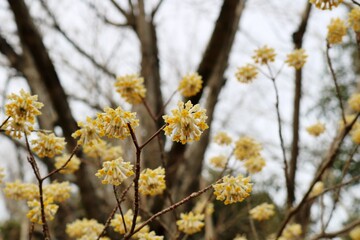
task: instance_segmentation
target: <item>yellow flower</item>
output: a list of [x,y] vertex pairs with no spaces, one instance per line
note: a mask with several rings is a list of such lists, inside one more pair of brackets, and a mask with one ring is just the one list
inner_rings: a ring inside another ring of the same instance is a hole
[[[100,235],[100,234],[103,230],[105,226],[104,225],[99,223],[94,219],[87,219],[85,218],[81,220],[78,219],[71,223],[66,225],[66,232],[69,237],[73,238],[80,239],[85,236],[94,236],[96,237]],[[92,238],[95,239],[97,238]]]
[[352,240],[360,240],[360,226],[354,228],[350,231],[349,235]]
[[50,184],[43,187],[44,198],[51,199],[55,202],[60,203],[65,201],[70,198],[70,191],[71,193],[70,183],[67,181],[63,181],[65,182],[57,183],[59,182],[54,182]]
[[4,192],[6,197],[11,199],[18,200],[32,200],[39,197],[39,193],[38,186],[34,184],[30,183],[23,183],[17,180],[18,181],[13,182],[9,182],[5,184]]
[[360,30],[360,8],[358,7],[354,7],[356,8],[353,8],[349,14],[349,21],[350,25],[353,29],[355,32],[359,32]]
[[341,2],[342,4],[343,0],[310,0],[310,3],[315,4],[316,7],[323,10],[327,10],[327,9],[331,10],[333,6],[334,7],[337,7]]
[[326,130],[325,125],[325,124],[319,122],[317,123],[312,125],[306,128],[307,132],[311,135],[316,137],[320,135]]
[[180,82],[179,85],[178,89],[183,96],[185,97],[189,97],[194,96],[201,90],[203,81],[202,82],[202,77],[197,73],[192,73],[185,75]]
[[360,127],[358,126],[356,126],[351,132],[352,141],[357,144],[360,144]]
[[10,117],[14,119],[18,122],[28,122],[32,124],[36,123],[35,122],[35,118],[36,116],[41,114],[40,110],[43,106],[42,102],[37,102],[39,96],[35,95],[31,96],[30,94],[21,89],[19,95],[15,94],[10,94],[7,98],[8,100],[12,100],[11,102],[6,104],[5,107],[5,114]]
[[8,120],[4,126],[5,132],[8,135],[14,138],[21,139],[23,133],[24,133],[29,136],[34,129],[32,124],[28,122],[23,120],[24,119],[20,119],[10,118],[12,119]]
[[[35,223],[42,224],[41,208],[40,203],[38,200],[33,200],[27,202],[29,209],[30,209],[26,216],[31,222]],[[45,201],[44,200],[44,205],[45,217],[47,221],[51,221],[53,220],[58,209],[58,205],[54,204],[53,203],[51,198],[50,198]]]
[[176,221],[176,223],[180,231],[186,233],[186,234],[191,235],[200,231],[204,226],[205,225],[203,221],[204,221],[204,215],[202,214],[195,214],[192,212],[188,212],[190,213],[181,213],[180,216],[180,220]]
[[309,197],[314,197],[320,195],[324,190],[324,183],[321,181],[317,181],[319,182],[316,182],[311,191]]
[[302,68],[306,62],[308,55],[306,54],[304,49],[296,49],[291,53],[287,55],[287,60],[284,62],[288,63],[289,66],[293,67],[298,70]]
[[214,166],[218,168],[224,168],[226,164],[227,160],[226,156],[222,155],[218,155],[220,156],[217,156],[210,158],[210,163]]
[[346,34],[347,28],[345,22],[339,18],[332,18],[330,23],[328,26],[327,40],[329,43],[330,44],[339,44],[341,43],[343,38]]
[[61,154],[65,147],[66,142],[64,138],[62,137],[56,137],[54,133],[49,134],[41,133],[43,132],[39,132],[37,133],[38,137],[37,139],[31,141],[31,145],[32,143],[34,145],[32,149],[40,158],[47,157],[51,158],[56,155]]
[[275,61],[276,54],[274,49],[272,48],[270,48],[266,45],[262,47],[255,50],[255,53],[252,58],[254,59],[255,63],[260,63],[258,64],[264,65]]
[[274,210],[274,206],[273,204],[263,203],[259,205],[250,210],[250,213],[249,211],[251,218],[252,218],[256,220],[261,221],[267,220],[275,214]]
[[348,103],[351,109],[356,112],[360,112],[360,93],[356,93],[352,95],[348,101]]
[[[119,232],[117,233],[123,234],[127,233],[130,229],[132,225],[132,221],[134,216],[133,213],[133,212],[130,208],[124,215],[124,220],[123,222],[122,218],[120,214],[115,214],[114,218],[112,219],[110,224],[114,229],[114,231]],[[146,226],[142,228],[138,233],[134,234],[135,239],[136,238],[142,233],[147,233],[149,232],[149,228],[150,227]],[[136,224],[135,228],[140,225],[141,225],[141,217],[139,216],[137,216],[136,220]],[[125,221],[125,224],[127,232],[126,232],[124,227],[124,223]]]
[[[346,124],[350,124],[356,117],[356,115],[354,114],[348,114],[350,115],[345,115]],[[339,129],[342,130],[345,126],[345,124],[342,118],[339,122]],[[352,127],[353,131],[354,130],[360,127],[360,124],[357,120]]]
[[96,159],[100,159],[103,161],[110,161],[122,156],[123,152],[123,150],[121,146],[112,146],[111,144],[104,142],[106,141],[101,140],[93,145],[94,146],[85,146],[83,150],[85,154],[89,157],[95,158]]
[[197,141],[200,139],[200,136],[204,130],[208,128],[208,126],[205,122],[207,118],[205,109],[202,109],[197,103],[194,107],[190,100],[185,104],[179,101],[177,109],[172,110],[172,116],[166,115],[162,117],[167,125],[164,129],[166,135],[171,136],[172,140],[184,144],[188,142]]
[[165,238],[162,236],[157,236],[155,232],[153,231],[152,231],[148,233],[139,233],[137,237],[138,237],[138,240],[162,240]]
[[147,169],[143,170],[141,174],[140,173],[139,186],[139,192],[144,195],[148,195],[152,196],[162,194],[164,190],[165,188],[166,190],[165,177],[165,169],[161,167],[159,167],[153,170],[147,168]]
[[249,83],[251,82],[257,77],[258,73],[257,68],[254,66],[250,64],[246,64],[245,66],[237,68],[237,70],[235,74],[236,79],[240,82],[243,83]]
[[130,132],[129,128],[127,124],[130,124],[133,130],[139,125],[139,121],[136,117],[136,112],[131,112],[125,111],[120,107],[113,109],[109,107],[104,109],[104,113],[99,113],[97,116],[97,121],[100,135],[103,136],[105,135],[106,137],[113,138],[125,139],[126,137],[130,136]]
[[252,183],[250,183],[250,177],[248,177],[244,178],[241,174],[236,177],[232,177],[226,176],[222,178],[222,182],[217,184],[213,185],[214,191],[214,195],[215,195],[217,200],[224,201],[225,206],[226,205],[237,202],[241,202],[250,195],[250,193],[252,190]]
[[249,159],[250,158],[259,156],[262,149],[262,148],[261,144],[257,142],[253,139],[249,137],[240,137],[239,140],[235,142],[235,149],[234,154],[236,158],[236,159],[241,160]]
[[281,236],[278,240],[297,240],[301,238],[299,238],[302,233],[301,225],[299,224],[293,223],[295,224],[290,224],[286,226]]
[[230,145],[232,143],[232,139],[227,133],[223,132],[218,132],[214,137],[214,142],[220,145]]
[[87,146],[86,145],[92,146],[97,142],[101,141],[98,131],[97,124],[96,120],[94,120],[89,117],[86,118],[86,123],[80,122],[78,122],[78,127],[79,125],[80,129],[74,132],[72,135],[73,138],[80,138],[77,143],[81,145]]
[[141,103],[143,98],[145,98],[146,92],[146,90],[144,86],[144,78],[141,77],[137,74],[132,74],[130,75],[125,75],[117,78],[117,80],[115,83],[116,90],[119,94],[120,92],[121,97],[125,99],[128,103],[132,104],[136,104]]
[[251,157],[246,160],[245,161],[244,165],[248,172],[252,174],[260,172],[266,164],[264,158],[259,155],[260,156]]
[[247,240],[246,236],[242,235],[238,235],[232,240]]
[[103,184],[111,184],[117,186],[121,184],[125,179],[133,175],[134,173],[132,169],[133,169],[133,165],[129,162],[125,162],[120,156],[119,158],[112,161],[107,161],[103,163],[103,168],[97,171],[98,172],[94,175],[99,178],[103,178],[102,183]]
[[[78,170],[80,166],[81,162],[80,159],[73,155],[71,159],[67,164],[64,169],[60,170],[60,173],[65,174],[71,174]],[[63,155],[55,158],[55,167],[58,169],[62,167],[69,159],[70,158],[70,154],[65,154]]]

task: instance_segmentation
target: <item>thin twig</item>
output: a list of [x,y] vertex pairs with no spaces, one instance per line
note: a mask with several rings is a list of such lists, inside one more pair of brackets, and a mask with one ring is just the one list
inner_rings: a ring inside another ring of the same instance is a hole
[[360,3],[354,0],[351,1],[356,5],[360,6]]
[[[253,236],[255,240],[259,240],[259,239],[256,229],[253,219],[252,220],[251,216],[247,217],[249,218],[250,225],[252,233],[253,233]],[[250,212],[251,208],[251,204],[249,199],[248,198],[247,203],[248,212]]]
[[161,133],[161,132],[167,125],[168,124],[164,124],[161,128],[154,133],[151,137],[142,144],[139,148],[142,149],[150,142]]
[[123,224],[123,226],[126,233],[127,231],[127,227],[125,221],[123,212],[121,206],[120,200],[117,195],[117,192],[116,187],[117,186],[113,185],[113,189],[114,195],[116,199],[117,203],[117,208],[118,208],[121,215],[122,220]]
[[11,117],[9,115],[0,126],[0,129],[4,126]]
[[331,239],[338,236],[346,233],[350,231],[357,226],[360,225],[360,219],[358,219],[347,225],[342,229],[338,230],[339,231],[325,233],[325,232],[318,235],[311,239],[311,240],[326,239]]
[[177,90],[175,90],[171,95],[169,98],[164,104],[160,110],[157,114],[156,119],[158,120],[163,113],[166,107],[170,102],[177,92]]

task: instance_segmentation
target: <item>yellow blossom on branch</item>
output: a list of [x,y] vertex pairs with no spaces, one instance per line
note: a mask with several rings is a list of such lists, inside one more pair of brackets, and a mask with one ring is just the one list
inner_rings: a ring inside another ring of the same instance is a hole
[[310,3],[314,4],[317,8],[324,10],[332,10],[333,7],[336,7],[344,1],[342,0],[310,0]]
[[31,141],[33,151],[41,158],[46,157],[52,158],[56,155],[61,154],[65,147],[66,142],[64,138],[62,137],[56,137],[54,133],[48,134],[40,132],[37,133],[38,137],[37,139]]
[[162,240],[165,238],[162,236],[157,236],[155,232],[153,231],[152,231],[148,233],[140,233],[137,235],[137,239],[140,240]]
[[256,50],[255,49],[255,53],[252,58],[254,59],[255,63],[258,63],[262,65],[265,65],[271,62],[274,62],[275,60],[276,54],[274,49],[269,47],[266,45],[262,47],[261,47]]
[[345,22],[339,18],[333,18],[328,26],[327,40],[329,44],[339,44],[341,43],[343,38],[346,34],[347,28]]
[[312,125],[306,128],[307,132],[311,135],[317,137],[323,133],[326,129],[325,124],[319,122],[317,123]]
[[307,60],[308,55],[306,54],[304,49],[296,49],[291,53],[287,55],[287,58],[285,62],[290,66],[295,68],[297,70],[301,69],[304,65],[306,62],[306,58]]
[[171,137],[173,141],[180,142],[183,144],[194,141],[198,141],[203,131],[209,127],[205,122],[207,118],[205,109],[202,109],[197,103],[194,107],[190,100],[186,104],[179,102],[176,109],[172,110],[172,116],[166,115],[162,117],[167,125],[164,129],[166,135]]
[[181,213],[180,216],[180,221],[179,219],[176,223],[180,231],[190,235],[194,234],[200,231],[204,226],[204,214],[195,214],[192,212],[188,212],[190,213]]
[[324,190],[324,183],[321,181],[317,181],[319,182],[316,182],[311,191],[309,197],[315,197],[321,194]]
[[252,157],[248,158],[245,160],[244,165],[248,172],[252,174],[260,172],[266,164],[266,163],[263,157],[259,155],[259,156]]
[[352,27],[355,32],[360,32],[360,7],[354,7],[349,14],[349,23],[351,27]]
[[125,75],[117,78],[117,80],[115,83],[116,90],[121,96],[123,98],[129,103],[132,104],[137,104],[141,103],[143,98],[145,98],[146,90],[144,86],[144,78],[141,77],[137,74],[131,74],[129,75]]
[[23,183],[17,180],[18,181],[12,182],[7,182],[5,185],[4,192],[6,197],[11,199],[18,200],[32,200],[36,198],[38,198],[39,194],[38,187],[36,184],[28,183]]
[[140,175],[139,184],[139,192],[144,195],[148,195],[153,196],[157,195],[162,194],[165,188],[166,188],[165,179],[165,169],[161,167],[157,168],[153,170],[149,169],[144,169]]
[[250,213],[249,211],[251,218],[252,218],[256,220],[261,221],[267,220],[275,214],[274,210],[274,206],[273,204],[263,203],[259,205],[250,210]]
[[104,228],[104,225],[97,222],[96,220],[92,219],[85,219],[87,218],[80,220],[78,219],[71,223],[66,225],[66,232],[69,237],[73,238],[80,239],[85,236],[89,236],[88,237],[94,236],[95,240],[100,234]]
[[227,133],[223,132],[218,132],[213,138],[214,142],[220,145],[230,145],[232,143],[232,139]]
[[[41,224],[43,223],[41,213],[41,206],[39,201],[37,200],[32,200],[27,203],[30,210],[29,211],[26,216],[31,222]],[[58,205],[54,204],[51,198],[50,198],[45,201],[44,202],[44,207],[45,217],[47,221],[49,221],[53,220],[58,209]]]
[[43,191],[45,199],[49,198],[53,199],[54,202],[60,203],[65,201],[70,198],[70,194],[71,190],[70,183],[67,181],[63,181],[65,182],[53,182],[50,184],[43,187]]
[[241,175],[236,176],[238,177],[229,176],[226,176],[222,178],[222,182],[213,185],[214,191],[214,196],[215,194],[217,200],[224,201],[224,204],[227,205],[232,203],[241,202],[250,195],[250,193],[252,190],[252,183],[250,183],[250,177],[246,177],[246,178]]
[[92,146],[97,142],[101,141],[98,131],[97,122],[89,117],[86,118],[86,123],[80,122],[78,122],[78,127],[79,125],[80,129],[74,132],[72,135],[73,138],[80,138],[77,143],[81,145],[87,146],[86,145]]
[[250,158],[259,156],[262,149],[262,145],[252,138],[248,137],[245,136],[238,139],[235,143],[235,149],[234,154],[236,158],[236,159],[241,160],[249,159]]
[[246,235],[238,235],[232,240],[246,240],[248,239],[244,236]]
[[226,156],[222,155],[218,155],[220,156],[215,156],[211,158],[210,159],[210,163],[214,166],[220,168],[224,168],[226,164],[227,160]]
[[349,97],[348,103],[351,109],[356,112],[360,112],[360,93],[356,93],[352,95],[351,95],[350,99]]
[[[121,234],[126,234],[130,229],[132,225],[132,221],[134,216],[133,213],[133,212],[130,208],[124,215],[124,222],[121,215],[119,214],[115,214],[114,218],[112,219],[110,225],[115,229],[113,230]],[[134,234],[134,237],[138,237],[139,234],[144,233],[148,233],[150,229],[148,228],[150,227],[146,226],[142,228],[138,233]],[[137,216],[136,220],[136,224],[135,228],[141,224],[141,217],[139,216]],[[126,227],[126,230],[128,231],[125,231],[124,223]]]
[[240,82],[243,83],[250,83],[257,77],[258,73],[258,71],[256,67],[250,64],[248,64],[246,65],[238,68],[235,74],[236,79]]
[[99,178],[103,178],[102,183],[103,184],[111,184],[115,186],[117,186],[121,184],[125,179],[133,175],[134,174],[133,169],[133,165],[129,162],[125,162],[121,157],[119,158],[111,161],[107,161],[103,163],[103,168],[97,171],[98,172],[94,175]]
[[195,96],[202,88],[202,82],[203,84],[202,77],[197,73],[192,73],[185,75],[180,82],[179,85],[178,89],[180,92],[184,97],[188,97]]
[[286,226],[282,234],[278,240],[296,240],[301,239],[300,236],[302,233],[301,225],[299,224],[294,223]]
[[[81,162],[79,158],[74,155],[71,158],[71,159],[66,165],[64,169],[60,170],[60,173],[65,174],[71,174],[78,170],[80,166]],[[55,158],[55,167],[58,169],[62,167],[69,159],[71,155],[69,154],[65,154],[61,156]]]

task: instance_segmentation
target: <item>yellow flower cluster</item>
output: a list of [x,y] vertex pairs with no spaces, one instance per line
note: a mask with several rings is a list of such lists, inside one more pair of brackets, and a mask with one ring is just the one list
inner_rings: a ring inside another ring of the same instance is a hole
[[263,203],[250,210],[250,213],[249,211],[251,218],[252,218],[256,220],[261,221],[267,220],[275,214],[274,210],[274,206],[273,204]]
[[278,240],[297,240],[302,238],[299,238],[302,233],[301,225],[299,224],[294,223],[286,226],[282,234]]
[[262,47],[255,50],[255,53],[252,58],[254,59],[255,63],[260,63],[258,64],[264,65],[275,61],[276,54],[274,49],[269,47],[266,45]]
[[[37,200],[27,201],[28,208],[29,206],[29,211],[26,216],[31,222],[40,224],[44,223],[42,222],[41,209],[41,205],[39,201]],[[58,205],[57,205],[53,203],[53,199],[49,198],[44,201],[44,207],[45,217],[47,221],[51,221],[53,220],[58,209]]]
[[354,228],[350,231],[349,235],[351,239],[352,240],[360,240],[360,226]]
[[[125,234],[128,232],[126,232],[124,227],[124,223],[125,221],[126,230],[129,231],[131,227],[133,218],[134,217],[133,212],[130,208],[124,215],[124,221],[123,223],[122,216],[119,214],[115,214],[114,218],[112,219],[110,225],[115,229],[113,230],[121,234]],[[139,232],[133,235],[137,238],[141,233],[148,233],[150,230],[148,226],[144,226]],[[142,225],[141,224],[141,218],[139,215],[136,220],[136,226]]]
[[260,172],[266,164],[266,163],[263,157],[259,155],[259,156],[249,158],[245,160],[244,165],[248,172],[252,174]]
[[153,170],[147,168],[147,169],[143,170],[141,174],[140,173],[139,186],[139,192],[144,195],[148,195],[153,196],[158,195],[163,193],[164,189],[166,189],[165,176],[165,169],[161,167],[159,167]]
[[197,73],[192,73],[185,75],[180,82],[179,85],[178,89],[182,95],[182,96],[187,97],[195,96],[202,88],[202,82],[203,84],[202,77]]
[[249,83],[253,81],[257,76],[258,75],[258,71],[256,67],[250,64],[246,64],[245,66],[241,67],[238,68],[236,73],[235,74],[236,79],[240,82],[243,83]]
[[71,190],[70,183],[67,181],[63,181],[65,182],[57,183],[59,182],[54,182],[48,185],[44,186],[43,191],[45,199],[49,198],[53,199],[54,202],[56,202],[60,203],[65,201],[70,198],[70,194]]
[[360,144],[360,126],[359,128],[358,126],[354,128],[351,132],[352,141],[357,144]]
[[167,125],[164,129],[166,135],[171,137],[173,141],[180,142],[183,144],[194,141],[198,141],[203,131],[209,127],[205,122],[207,118],[205,109],[202,109],[197,103],[194,107],[190,100],[187,103],[181,102],[178,103],[178,108],[171,111],[173,116],[166,115],[162,117]]
[[102,183],[103,184],[110,184],[116,186],[120,185],[125,179],[133,175],[134,173],[132,169],[133,169],[133,165],[129,162],[125,162],[122,157],[120,157],[116,159],[111,161],[107,161],[103,163],[103,168],[97,171],[98,172],[94,175],[99,178],[103,178]]
[[117,158],[122,156],[123,152],[123,150],[121,146],[114,146],[102,140],[98,142],[97,142],[92,146],[85,146],[83,150],[84,150],[84,152],[87,156],[95,159],[99,159],[103,161],[109,161]]
[[[73,155],[71,159],[66,165],[64,169],[60,170],[60,173],[65,174],[71,174],[75,172],[79,169],[81,162],[79,158],[74,155]],[[70,154],[65,154],[61,156],[55,158],[55,167],[58,169],[62,167],[69,159],[70,158]]]
[[162,236],[157,236],[155,232],[153,231],[152,231],[148,233],[139,233],[137,237],[138,237],[138,240],[162,240],[165,238]]
[[218,156],[217,156],[210,158],[210,163],[214,166],[218,168],[224,168],[226,164],[227,160],[227,159],[224,155],[220,155]]
[[360,30],[360,8],[358,7],[354,8],[353,8],[349,14],[349,23],[351,27],[352,27],[355,32],[359,32]]
[[223,132],[218,132],[214,137],[213,139],[215,143],[219,144],[220,145],[230,145],[232,143],[232,139],[227,133]]
[[304,49],[296,49],[291,53],[287,55],[287,58],[285,62],[290,66],[295,68],[297,70],[301,69],[304,65],[306,62],[306,58],[307,60],[308,55],[306,54]]
[[22,89],[19,95],[15,94],[11,94],[6,98],[11,101],[5,105],[5,112],[6,116],[10,117],[9,121],[5,124],[6,134],[7,134],[15,138],[21,138],[21,134],[25,132],[26,134],[30,134],[33,129],[33,125],[35,122],[35,117],[41,114],[40,110],[44,105],[36,100],[38,99],[37,94],[32,96],[26,92]]
[[349,98],[348,103],[351,109],[356,112],[360,112],[360,93],[356,93],[354,94]]
[[37,139],[31,141],[33,151],[41,158],[46,157],[52,158],[56,155],[61,154],[65,147],[66,142],[64,138],[62,137],[56,137],[54,133],[49,134],[41,133],[43,132],[39,132],[37,133],[38,137]]
[[119,77],[118,77],[116,82],[115,83],[116,90],[121,96],[123,98],[129,103],[132,104],[136,104],[141,103],[143,98],[145,98],[146,92],[146,90],[144,86],[144,79],[137,74],[129,74],[131,75],[127,75]]
[[345,22],[339,18],[333,18],[328,26],[327,40],[329,44],[339,44],[341,43],[344,36],[346,35],[347,29]]
[[319,182],[316,182],[311,191],[309,196],[312,197],[314,197],[320,195],[324,190],[324,183],[321,181],[317,181]]
[[104,225],[97,222],[96,220],[92,219],[87,219],[85,218],[81,220],[78,219],[71,223],[66,225],[66,232],[69,237],[79,239],[97,239],[97,238],[103,230],[105,226]]
[[247,240],[247,238],[243,235],[238,235],[232,240]]
[[342,0],[310,0],[310,3],[314,4],[317,8],[324,10],[328,10],[327,9],[331,10],[333,8],[331,7],[336,7],[344,1]]
[[177,226],[180,231],[190,235],[194,234],[200,231],[204,226],[204,215],[202,214],[195,214],[192,212],[188,212],[190,213],[181,213],[180,216],[180,220],[176,221]]
[[262,148],[261,144],[256,141],[252,138],[248,137],[245,136],[238,139],[235,143],[235,149],[234,154],[236,158],[236,159],[241,160],[249,159],[250,158],[259,156],[262,149]]
[[72,135],[73,138],[79,138],[77,144],[86,146],[87,145],[92,146],[97,142],[101,141],[100,137],[98,132],[97,121],[92,119],[89,117],[86,118],[86,123],[80,122],[78,122],[78,127],[79,125],[80,129],[74,132]]
[[136,112],[131,112],[125,111],[120,107],[113,109],[109,107],[104,109],[104,113],[99,113],[96,120],[98,127],[100,136],[105,136],[109,138],[115,138],[124,139],[130,135],[130,131],[128,125],[129,123],[132,129],[134,129],[139,125],[139,121],[136,117]]
[[325,124],[323,123],[318,122],[318,123],[312,125],[306,128],[307,132],[311,135],[317,137],[323,133],[326,129]]
[[224,204],[227,205],[232,203],[241,202],[250,195],[250,193],[252,190],[252,183],[250,183],[250,177],[248,177],[244,178],[241,174],[236,177],[232,177],[226,176],[222,178],[222,182],[213,185],[214,191],[214,196],[215,194],[217,200],[224,201]]
[[14,182],[9,182],[5,184],[4,192],[6,197],[11,199],[18,200],[32,200],[36,198],[38,198],[39,194],[37,185],[30,183],[23,183],[18,180]]

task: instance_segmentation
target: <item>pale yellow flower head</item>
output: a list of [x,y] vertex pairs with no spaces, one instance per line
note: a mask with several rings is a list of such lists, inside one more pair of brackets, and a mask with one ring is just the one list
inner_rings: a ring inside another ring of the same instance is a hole
[[[30,221],[31,222],[39,224],[42,224],[41,209],[40,202],[37,200],[27,201],[28,208],[29,206],[29,211],[26,216]],[[53,220],[58,209],[58,205],[54,204],[51,198],[48,198],[48,199],[44,201],[44,206],[45,216],[47,221],[51,221]]]
[[165,189],[166,189],[165,178],[165,169],[161,167],[157,168],[153,170],[149,169],[144,169],[140,175],[139,184],[139,192],[144,195],[148,195],[153,196],[157,195],[162,194]]
[[235,142],[235,149],[234,154],[236,158],[236,159],[241,160],[249,159],[250,158],[259,156],[262,149],[262,145],[252,138],[244,136],[246,137],[244,137],[238,138],[240,139]]
[[196,95],[202,88],[202,82],[203,84],[202,77],[197,73],[191,73],[186,75],[182,78],[182,79],[179,84],[178,90],[179,90],[182,96],[187,97],[191,97]]
[[166,115],[162,116],[164,120],[167,125],[164,129],[166,135],[171,137],[173,141],[180,142],[183,144],[194,141],[199,141],[201,133],[209,127],[205,122],[207,118],[206,114],[206,110],[201,108],[197,103],[194,107],[190,100],[185,105],[184,102],[179,102],[176,109],[172,110],[172,116]]
[[89,157],[102,160],[103,161],[108,161],[113,160],[122,156],[123,152],[123,150],[121,146],[117,145],[118,146],[114,146],[102,140],[98,142],[97,142],[92,146],[85,146],[83,149],[85,154]]
[[44,195],[45,198],[52,199],[54,202],[59,203],[63,202],[70,198],[71,189],[70,184],[68,181],[63,181],[65,182],[53,182],[50,184],[43,187],[43,191]]
[[266,45],[262,47],[255,50],[255,53],[252,58],[254,59],[255,63],[260,63],[258,64],[264,65],[275,61],[276,54],[274,49],[269,47]]
[[30,135],[34,128],[32,123],[25,121],[24,121],[21,119],[17,119],[11,118],[11,119],[7,121],[3,128],[5,129],[5,133],[10,136],[14,138],[21,139],[23,133],[27,134],[25,135]]
[[94,175],[99,178],[103,178],[102,183],[103,184],[111,184],[117,186],[121,184],[125,179],[133,175],[134,174],[133,169],[133,165],[129,162],[125,162],[121,157],[117,159],[112,161],[107,161],[103,163],[103,168],[97,171],[98,172]]
[[139,125],[139,121],[136,117],[136,112],[129,112],[124,110],[120,107],[113,109],[108,107],[104,109],[104,113],[99,113],[96,119],[100,135],[105,136],[109,138],[115,138],[124,139],[130,135],[130,131],[128,125],[129,123],[133,130]]
[[235,74],[236,79],[241,83],[250,83],[257,77],[258,73],[258,71],[256,67],[250,64],[246,64],[245,66],[237,68],[237,70]]
[[259,155],[260,156],[251,157],[245,160],[244,165],[247,171],[252,174],[260,172],[266,164],[266,163],[263,157]]
[[360,7],[354,7],[349,14],[349,23],[352,28],[355,32],[360,32]]
[[192,212],[188,212],[190,213],[181,213],[180,216],[180,221],[179,219],[176,223],[178,227],[179,231],[183,232],[189,235],[191,235],[201,231],[205,224],[204,223],[204,215],[202,214],[195,214]]
[[317,8],[324,10],[332,10],[333,7],[336,7],[344,1],[342,0],[310,0],[310,3],[314,4]]
[[146,92],[146,90],[144,86],[144,79],[137,74],[132,74],[130,75],[126,75],[118,77],[116,82],[115,83],[116,90],[119,94],[120,92],[121,97],[125,99],[128,103],[133,104],[137,104],[141,103],[143,98],[145,98]]
[[360,112],[360,93],[356,93],[352,95],[351,95],[350,99],[349,97],[348,103],[351,109],[356,112]]
[[214,191],[214,196],[215,194],[217,200],[224,201],[224,204],[227,205],[232,203],[241,202],[250,195],[250,193],[252,190],[252,183],[250,183],[250,177],[248,177],[244,178],[241,174],[236,177],[230,176],[226,176],[222,178],[222,182],[213,185]]
[[322,123],[318,122],[318,123],[311,125],[306,128],[306,131],[311,135],[317,137],[321,135],[321,134],[325,132],[326,128],[324,123]]
[[290,66],[293,67],[298,70],[302,68],[306,62],[308,55],[306,54],[304,49],[296,49],[291,53],[287,55],[287,58],[285,62]]
[[224,168],[226,164],[227,160],[226,156],[222,155],[218,155],[220,156],[215,156],[211,158],[210,159],[210,163],[215,167],[220,168]]
[[247,240],[246,236],[244,235],[236,235],[236,237],[232,240]]
[[74,132],[72,135],[73,138],[80,138],[77,143],[81,145],[87,146],[86,145],[92,146],[97,142],[101,140],[98,132],[97,121],[92,119],[89,117],[86,118],[86,123],[80,122],[78,122],[78,127],[79,125],[80,129]]
[[316,182],[311,191],[309,197],[315,197],[321,194],[324,190],[324,183],[321,181],[317,181],[319,182]]
[[[113,230],[121,234],[126,234],[127,232],[125,231],[124,224],[125,221],[126,230],[129,231],[132,225],[132,221],[134,216],[133,213],[134,212],[130,209],[124,214],[124,223],[123,221],[121,215],[119,214],[115,214],[114,218],[112,219],[110,225],[115,229]],[[148,228],[150,227],[146,226],[142,228],[138,233],[134,234],[135,239],[136,238],[142,233],[148,233],[150,229]],[[142,224],[140,215],[139,217],[138,215],[136,219],[136,224],[135,229]]]
[[227,133],[223,132],[218,132],[214,137],[213,139],[215,143],[219,144],[220,145],[230,145],[232,143],[232,139]]
[[358,127],[352,128],[354,129],[350,132],[352,141],[356,144],[360,144],[360,127],[356,126]]
[[103,230],[105,226],[104,225],[99,223],[94,219],[87,219],[85,218],[81,220],[78,219],[73,222],[66,225],[66,232],[69,237],[79,239],[90,236],[99,236],[100,234]]
[[301,238],[299,238],[302,233],[302,229],[300,224],[292,223],[294,224],[288,224],[285,228],[282,234],[278,240],[297,240]]
[[350,231],[349,235],[351,239],[352,240],[360,240],[360,226],[354,228]]
[[[71,159],[66,165],[64,169],[60,170],[60,173],[63,174],[71,174],[75,172],[79,169],[81,162],[79,158],[74,155],[71,158]],[[55,167],[58,169],[62,167],[69,159],[71,155],[69,154],[65,154],[61,156],[55,158]]]
[[345,22],[339,18],[332,18],[330,23],[328,26],[327,40],[329,44],[338,44],[342,43],[342,40],[344,36],[345,36],[347,32],[347,28]]
[[52,158],[56,155],[61,154],[65,147],[66,142],[64,138],[62,137],[56,137],[54,133],[48,134],[40,132],[37,133],[38,137],[37,139],[31,141],[32,146],[32,150],[41,158],[46,157]]
[[261,221],[267,220],[275,214],[274,210],[275,206],[273,204],[263,203],[259,205],[250,210],[250,213],[249,211],[251,218],[252,218],[256,220]]
[[18,200],[32,200],[36,198],[38,198],[39,194],[38,186],[36,184],[28,183],[23,183],[18,180],[14,182],[7,182],[5,185],[4,192],[6,197],[11,199]]
[[137,235],[137,239],[140,240],[162,240],[165,238],[162,236],[157,236],[155,232],[153,231],[152,231],[148,233],[140,233]]

